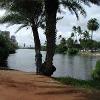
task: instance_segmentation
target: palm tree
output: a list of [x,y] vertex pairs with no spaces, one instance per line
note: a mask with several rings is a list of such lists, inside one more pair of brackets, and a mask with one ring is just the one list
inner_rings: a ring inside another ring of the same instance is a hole
[[92,48],[93,44],[93,31],[95,31],[99,29],[99,24],[96,18],[93,18],[89,20],[87,24],[88,31],[89,29],[91,32],[91,46],[92,44],[91,49],[91,53],[93,50],[93,46]]
[[77,29],[78,34],[80,37],[80,41],[82,38],[83,32],[80,26],[78,26]]
[[84,15],[86,15],[85,11],[82,6],[78,2],[69,0],[44,0],[45,7],[46,23],[46,31],[45,35],[46,33],[47,45],[47,52],[45,61],[43,65],[43,69],[45,69],[44,72],[44,74],[49,75],[53,74],[53,71],[55,71],[55,68],[53,64],[53,58],[55,50],[56,32],[56,21],[57,11],[60,11],[60,6],[58,5],[62,5],[66,8],[67,7],[71,13],[76,13],[74,14],[78,17],[76,18],[80,17],[78,15],[79,12]]
[[93,31],[95,31],[99,29],[99,24],[96,18],[93,18],[89,20],[87,24],[88,31],[89,29],[91,32],[91,41],[93,38]]
[[90,40],[89,32],[87,30],[83,32],[84,39],[82,40],[84,40],[85,50],[86,52],[86,48],[90,48],[89,47],[88,43]]
[[83,32],[84,39],[86,40],[90,39],[89,32],[87,30]]
[[73,29],[74,36],[76,37],[75,41],[77,41],[77,27],[75,26],[74,25],[72,29]]
[[[36,55],[40,53],[41,47],[40,39],[39,38],[38,27],[39,27],[44,24],[42,24],[42,23],[44,19],[43,12],[43,6],[41,2],[39,2],[32,0],[34,1],[30,0],[8,0],[8,2],[2,2],[3,6],[0,6],[4,8],[5,8],[7,12],[6,15],[4,15],[0,20],[1,25],[3,23],[8,23],[8,25],[20,24],[21,25],[17,31],[17,32],[24,27],[31,26],[33,33],[34,38],[35,48]],[[36,62],[39,62],[39,60],[37,59],[38,61]]]
[[44,0],[45,7],[46,23],[46,33],[45,31],[47,42],[47,52],[45,61],[43,65],[43,69],[45,69],[44,72],[45,75],[49,75],[49,76],[54,73],[52,72],[55,71],[55,68],[53,64],[53,58],[55,50],[56,33],[56,21],[57,11],[61,12],[60,5],[63,5],[64,7],[69,9],[69,10],[73,15],[73,12],[76,16],[78,20],[79,16],[78,17],[79,12],[81,14],[85,16],[86,16],[85,10],[84,9],[81,4],[83,3],[89,5],[90,1],[91,2],[95,4],[100,4],[100,1],[98,0],[93,1],[95,0],[79,0],[81,1],[77,0]]

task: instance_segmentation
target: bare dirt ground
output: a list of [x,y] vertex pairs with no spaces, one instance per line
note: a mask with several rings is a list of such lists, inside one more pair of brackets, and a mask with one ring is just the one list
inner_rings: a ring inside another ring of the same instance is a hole
[[88,93],[85,92],[85,91],[77,89],[71,86],[63,85],[60,83],[56,81],[51,78],[43,76],[32,74],[34,73],[27,73],[16,71],[6,71],[0,70],[0,100],[100,100],[100,92]]

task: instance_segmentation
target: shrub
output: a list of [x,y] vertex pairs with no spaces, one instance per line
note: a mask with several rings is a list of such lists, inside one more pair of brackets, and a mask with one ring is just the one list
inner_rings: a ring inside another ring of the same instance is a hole
[[67,48],[68,50],[67,46],[61,45],[61,44],[57,46],[56,47],[55,52],[57,53],[66,54],[67,52]]
[[11,39],[9,39],[1,34],[0,35],[0,64],[1,64],[3,60],[7,59],[7,58],[10,52],[11,53],[15,53],[15,48],[16,50],[17,46],[13,44],[10,40]]
[[68,54],[73,55],[75,55],[80,51],[76,48],[69,48],[68,50]]
[[7,57],[9,53],[9,52],[6,48],[2,48],[2,50],[0,47],[0,58],[4,59],[7,58]]
[[99,59],[96,63],[96,67],[95,68],[92,72],[92,78],[96,80],[100,80],[100,61]]

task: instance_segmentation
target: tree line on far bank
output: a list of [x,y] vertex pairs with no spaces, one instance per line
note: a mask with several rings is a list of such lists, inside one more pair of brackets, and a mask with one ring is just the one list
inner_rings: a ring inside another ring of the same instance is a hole
[[[90,52],[96,51],[100,49],[100,41],[97,41],[93,39],[93,31],[95,31],[99,29],[99,24],[96,18],[93,18],[89,20],[87,24],[87,30],[83,31],[85,30],[82,30],[81,26],[73,26],[72,31],[72,32],[69,38],[67,40],[64,36],[63,38],[61,34],[59,37],[60,43],[56,45],[56,53],[62,53],[67,54],[65,53],[70,54],[77,54],[80,50],[85,52],[86,51],[92,51]],[[44,46],[42,46],[42,50],[44,50],[47,48]]]

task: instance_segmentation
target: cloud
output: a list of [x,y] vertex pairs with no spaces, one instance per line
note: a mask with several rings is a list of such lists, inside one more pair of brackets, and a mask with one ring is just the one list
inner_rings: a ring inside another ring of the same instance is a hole
[[7,11],[4,10],[0,10],[0,17],[2,17],[5,13]]

